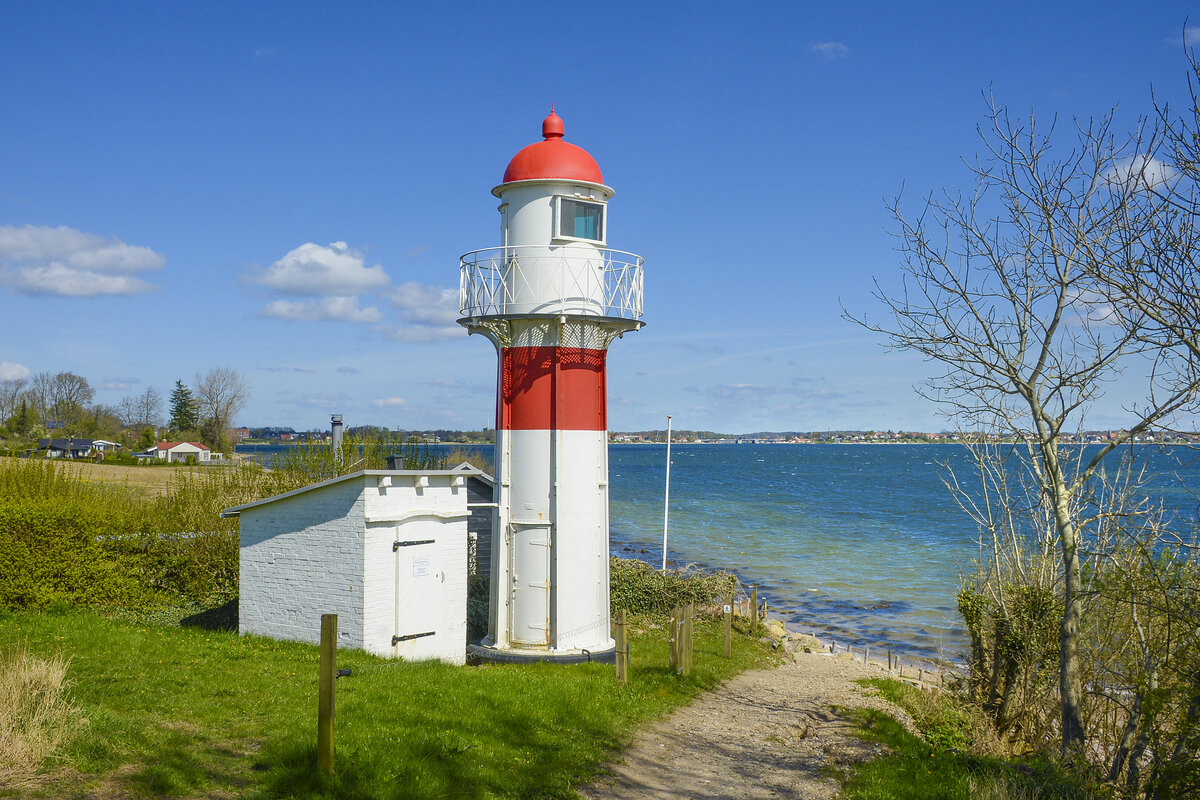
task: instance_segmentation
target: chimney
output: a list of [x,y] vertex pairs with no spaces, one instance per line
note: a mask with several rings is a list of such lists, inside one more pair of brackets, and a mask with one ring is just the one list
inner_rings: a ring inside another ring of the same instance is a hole
[[331,418],[332,449],[335,454],[339,453],[342,446],[343,434],[343,419],[341,414],[333,414]]

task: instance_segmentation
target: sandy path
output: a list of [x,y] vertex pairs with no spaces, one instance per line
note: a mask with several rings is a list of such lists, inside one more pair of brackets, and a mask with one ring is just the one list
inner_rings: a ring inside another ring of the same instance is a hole
[[795,663],[786,663],[777,668],[744,673],[639,734],[631,748],[607,768],[611,773],[579,791],[584,798],[635,798],[657,800],[672,798],[755,800],[762,798],[835,798],[839,784],[822,772],[826,766],[868,760],[879,752],[878,745],[865,743],[851,734],[851,724],[837,708],[868,707],[885,710],[911,727],[908,715],[853,682],[860,678],[881,676],[881,668],[821,653],[795,653]]

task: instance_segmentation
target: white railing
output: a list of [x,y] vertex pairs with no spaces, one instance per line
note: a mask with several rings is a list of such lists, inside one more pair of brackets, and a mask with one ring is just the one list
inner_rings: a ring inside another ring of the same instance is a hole
[[557,314],[598,316],[640,321],[643,315],[643,259],[635,254],[610,249],[525,247],[519,246],[481,249],[460,256],[460,307],[462,316],[467,318],[530,314]]

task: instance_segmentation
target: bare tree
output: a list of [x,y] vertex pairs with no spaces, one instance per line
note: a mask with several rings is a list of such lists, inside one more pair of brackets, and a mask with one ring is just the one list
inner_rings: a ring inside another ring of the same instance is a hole
[[27,398],[34,412],[44,427],[50,418],[50,410],[54,375],[47,371],[41,371],[32,376],[27,391]]
[[124,397],[119,406],[120,416],[124,425],[129,428],[159,427],[162,421],[163,401],[161,395],[151,386],[139,395],[132,395]]
[[202,376],[198,373],[195,379],[195,395],[199,408],[201,421],[206,441],[211,447],[219,448],[227,436],[226,432],[236,414],[243,408],[249,397],[249,384],[238,372],[226,367],[214,367]]
[[17,411],[21,401],[21,395],[26,383],[24,378],[0,380],[0,426]]
[[68,432],[72,432],[86,416],[88,408],[94,397],[94,390],[86,378],[71,372],[59,372],[50,379],[48,390],[48,411],[51,416],[67,428]]
[[[1146,278],[1143,265],[1151,259],[1174,264],[1179,255],[1153,235],[1166,207],[1128,175],[1153,160],[1159,140],[1153,133],[1118,142],[1111,131],[1111,117],[1077,127],[1073,147],[1066,153],[1052,146],[1053,128],[1040,132],[1034,118],[1016,123],[993,101],[982,137],[985,157],[970,166],[975,184],[971,195],[927,199],[917,217],[906,217],[897,201],[892,207],[905,279],[902,291],[891,293],[876,282],[876,295],[888,313],[886,323],[850,316],[870,330],[886,335],[895,348],[919,353],[940,369],[922,390],[962,426],[1001,433],[1033,446],[1029,465],[1055,532],[1062,576],[1058,687],[1063,754],[1084,753],[1083,686],[1079,649],[1082,602],[1079,499],[1112,449],[1194,407],[1199,383],[1196,357],[1171,329],[1145,313],[1133,299]],[[1064,436],[1082,429],[1084,414],[1115,379],[1151,372],[1137,407],[1128,409],[1127,424],[1085,458],[1073,462],[1063,450]],[[1120,287],[1098,281],[1100,274],[1125,274]]]

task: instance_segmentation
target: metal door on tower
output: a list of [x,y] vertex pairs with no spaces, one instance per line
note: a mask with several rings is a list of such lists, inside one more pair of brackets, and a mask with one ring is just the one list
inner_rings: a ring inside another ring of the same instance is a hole
[[513,585],[513,594],[510,606],[512,639],[514,643],[541,646],[549,646],[550,628],[549,614],[551,526],[549,522],[514,522],[511,528],[510,569]]

